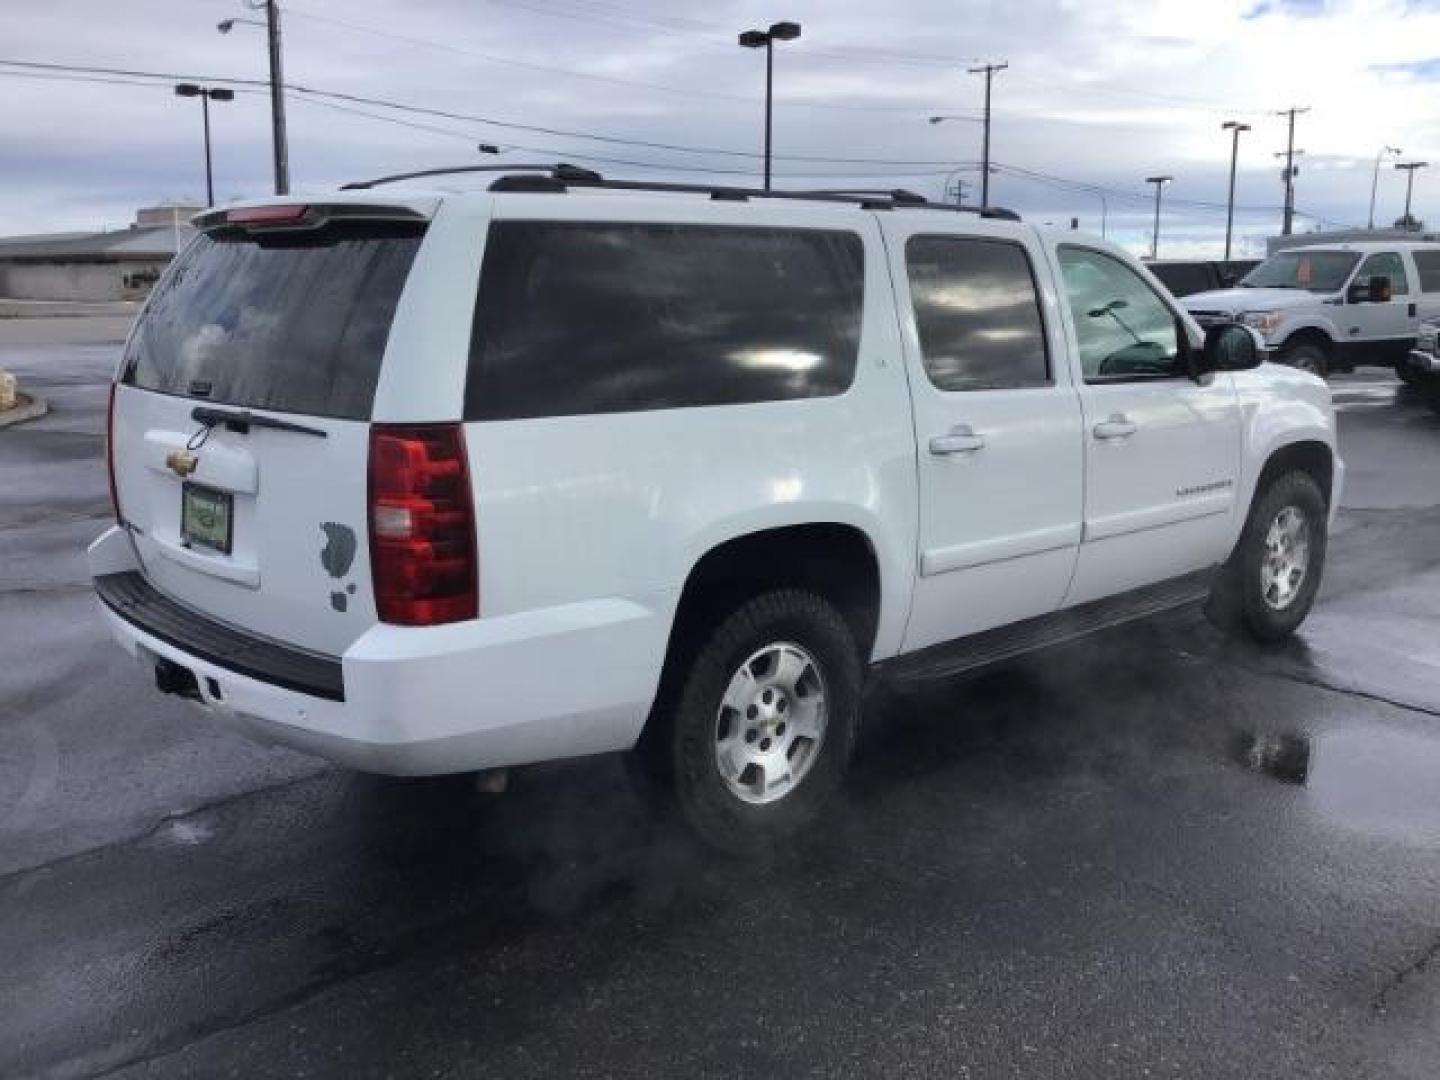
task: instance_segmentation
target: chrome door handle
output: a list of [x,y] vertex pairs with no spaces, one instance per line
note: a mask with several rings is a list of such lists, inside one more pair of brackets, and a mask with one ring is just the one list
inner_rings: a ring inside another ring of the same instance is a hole
[[981,449],[987,444],[983,435],[976,434],[970,426],[961,424],[954,427],[948,434],[932,437],[929,441],[929,450],[933,455],[941,456],[972,453]]
[[1107,420],[1097,423],[1093,429],[1093,433],[1096,438],[1104,440],[1121,439],[1130,437],[1138,430],[1138,426],[1123,414],[1117,413],[1111,415]]

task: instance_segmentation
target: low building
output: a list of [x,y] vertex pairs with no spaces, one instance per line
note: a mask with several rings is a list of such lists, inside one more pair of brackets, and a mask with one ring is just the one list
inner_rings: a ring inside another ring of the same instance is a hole
[[194,234],[187,221],[203,207],[176,204],[142,208],[129,228],[93,233],[64,233],[24,236],[0,239],[0,298],[69,301],[105,301],[143,298],[172,258]]
[[1266,240],[1266,252],[1268,256],[1285,249],[1299,246],[1364,242],[1407,242],[1440,241],[1440,232],[1433,229],[1410,231],[1392,228],[1354,228],[1300,233],[1271,237]]

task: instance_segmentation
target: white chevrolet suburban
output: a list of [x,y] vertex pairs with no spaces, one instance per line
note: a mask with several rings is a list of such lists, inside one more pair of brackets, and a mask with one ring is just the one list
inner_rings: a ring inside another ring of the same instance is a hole
[[709,842],[742,851],[809,821],[840,781],[858,734],[863,686],[872,665],[905,677],[963,670],[1209,596],[1225,621],[1270,641],[1294,630],[1315,597],[1343,476],[1328,388],[1311,374],[1262,363],[1253,332],[1233,324],[1202,331],[1132,257],[1091,237],[1030,227],[1006,211],[958,212],[903,193],[780,193],[615,181],[564,165],[503,172],[484,186],[417,191],[411,176],[199,215],[198,236],[159,282],[130,336],[112,389],[108,454],[116,522],[89,550],[95,585],[113,635],[152,672],[158,685],[253,733],[366,770],[404,775],[471,771],[625,749]]
[[1188,294],[1181,302],[1201,326],[1239,321],[1261,333],[1268,353],[1277,361],[1324,376],[1363,364],[1393,367],[1403,379],[1407,374],[1407,359],[1422,320],[1440,315],[1440,244],[1415,242],[1361,242],[1332,245],[1301,246],[1280,251],[1249,272],[1234,289]]

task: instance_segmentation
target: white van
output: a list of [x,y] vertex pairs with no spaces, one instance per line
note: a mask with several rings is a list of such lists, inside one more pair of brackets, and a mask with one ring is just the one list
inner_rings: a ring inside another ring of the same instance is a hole
[[409,775],[495,768],[628,749],[711,843],[741,851],[812,820],[842,777],[859,727],[862,686],[872,666],[911,676],[963,670],[1210,596],[1221,614],[1268,640],[1291,633],[1313,601],[1343,477],[1328,389],[1318,378],[1261,362],[1254,334],[1235,324],[1201,332],[1138,262],[1098,239],[1025,225],[1008,212],[960,212],[903,194],[800,194],[618,182],[565,166],[505,172],[482,190],[416,190],[398,183],[212,211],[197,218],[199,236],[158,283],[127,344],[111,395],[109,457],[116,523],[89,551],[97,591],[114,636],[170,691],[255,734],[368,770]]
[[1187,295],[1180,301],[1202,326],[1238,320],[1260,332],[1273,359],[1323,376],[1365,364],[1391,366],[1405,378],[1407,358],[1422,320],[1440,315],[1440,243],[1386,241],[1304,246],[1281,250],[1250,271],[1235,288]]

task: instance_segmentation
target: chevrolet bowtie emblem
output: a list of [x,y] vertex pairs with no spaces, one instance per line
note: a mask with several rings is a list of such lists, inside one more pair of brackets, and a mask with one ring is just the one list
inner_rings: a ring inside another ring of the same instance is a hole
[[177,475],[182,478],[189,476],[195,471],[198,465],[198,455],[182,450],[175,450],[166,455],[166,466]]

